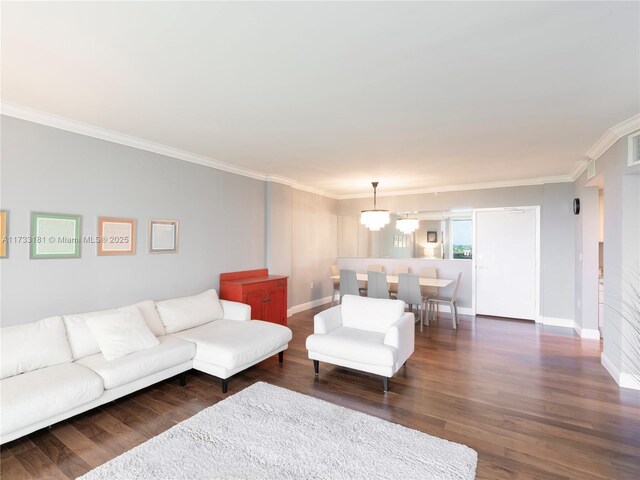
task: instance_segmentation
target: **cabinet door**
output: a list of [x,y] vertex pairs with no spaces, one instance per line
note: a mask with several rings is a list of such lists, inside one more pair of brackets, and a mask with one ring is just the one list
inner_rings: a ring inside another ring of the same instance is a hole
[[279,286],[275,286],[268,289],[268,300],[263,304],[265,320],[279,324],[286,325],[286,288]]
[[263,302],[264,290],[256,290],[245,293],[243,303],[250,305],[251,309],[251,319],[264,320],[263,307],[264,303]]

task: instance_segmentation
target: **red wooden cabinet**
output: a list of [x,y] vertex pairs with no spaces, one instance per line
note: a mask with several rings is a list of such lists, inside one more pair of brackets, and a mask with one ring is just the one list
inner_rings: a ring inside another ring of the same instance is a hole
[[247,304],[251,306],[251,318],[280,324],[287,326],[287,276],[269,275],[268,269],[260,269],[247,271],[220,273],[220,298]]

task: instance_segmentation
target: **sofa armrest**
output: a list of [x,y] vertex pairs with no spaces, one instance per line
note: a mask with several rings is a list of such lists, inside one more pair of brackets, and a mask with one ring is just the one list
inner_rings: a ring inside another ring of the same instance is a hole
[[223,309],[224,315],[224,319],[230,320],[245,321],[251,320],[251,308],[249,305],[237,302],[225,300],[220,300]]
[[339,305],[323,311],[314,316],[314,334],[326,334],[342,325],[341,312],[341,308]]
[[415,334],[415,320],[413,312],[406,312],[397,321],[390,326],[385,335],[383,343],[397,349],[399,363],[402,364],[410,357],[414,350]]

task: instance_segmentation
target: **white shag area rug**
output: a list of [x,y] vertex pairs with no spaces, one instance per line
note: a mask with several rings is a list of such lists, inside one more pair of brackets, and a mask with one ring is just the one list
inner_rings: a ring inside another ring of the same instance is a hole
[[436,479],[474,479],[478,454],[469,447],[432,436],[365,414],[275,386],[260,382],[202,411],[198,414],[80,477],[84,480],[148,479],[358,479]]

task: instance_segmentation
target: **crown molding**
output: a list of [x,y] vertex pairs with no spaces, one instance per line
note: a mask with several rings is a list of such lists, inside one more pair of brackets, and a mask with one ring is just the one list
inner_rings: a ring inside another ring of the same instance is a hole
[[276,175],[268,174],[265,180],[270,182],[277,183],[289,186],[292,188],[314,194],[327,197],[333,199],[338,199],[338,197],[327,192],[323,190],[317,189],[300,183],[295,180],[289,178]]
[[18,105],[2,102],[0,106],[0,113],[5,115],[75,133],[155,153],[193,163],[259,180],[266,180],[267,176],[263,173],[227,164],[205,156],[178,149],[165,145],[131,136],[93,125],[73,120],[53,114],[36,110]]
[[[447,192],[477,190],[503,188],[541,185],[555,183],[567,183],[575,181],[568,175],[541,177],[529,179],[514,180],[468,184],[453,185],[441,187],[432,187],[420,189],[387,191],[378,191],[377,196],[382,197],[399,196]],[[338,200],[369,198],[372,196],[370,192],[366,193],[361,193],[338,196]]]
[[324,191],[304,185],[291,178],[267,174],[221,162],[212,158],[178,149],[165,145],[131,136],[100,127],[53,114],[6,102],[1,102],[0,107],[0,113],[4,115],[103,140],[139,149],[231,173],[263,181],[269,181],[290,186],[295,189],[335,199],[336,197]]
[[572,182],[578,179],[580,176],[587,168],[589,161],[585,160],[577,162],[570,174],[568,176]]
[[637,130],[640,130],[640,114],[638,114],[608,129],[598,141],[587,151],[586,155],[589,159],[596,160],[601,156],[615,143],[621,138],[626,136]]
[[[91,137],[158,154],[262,181],[283,184],[295,189],[338,200],[364,198],[370,198],[370,191],[346,195],[334,195],[328,192],[305,185],[291,178],[265,173],[228,164],[203,155],[196,154],[168,146],[53,114],[2,101],[0,105],[0,113],[4,115]],[[575,181],[587,168],[587,161],[579,161],[568,175],[555,176],[503,181],[456,185],[418,189],[397,190],[377,193],[379,197],[384,197],[446,192],[516,187],[571,182]],[[640,114],[608,129],[604,136],[586,153],[588,159],[597,159],[620,138],[640,129]]]

